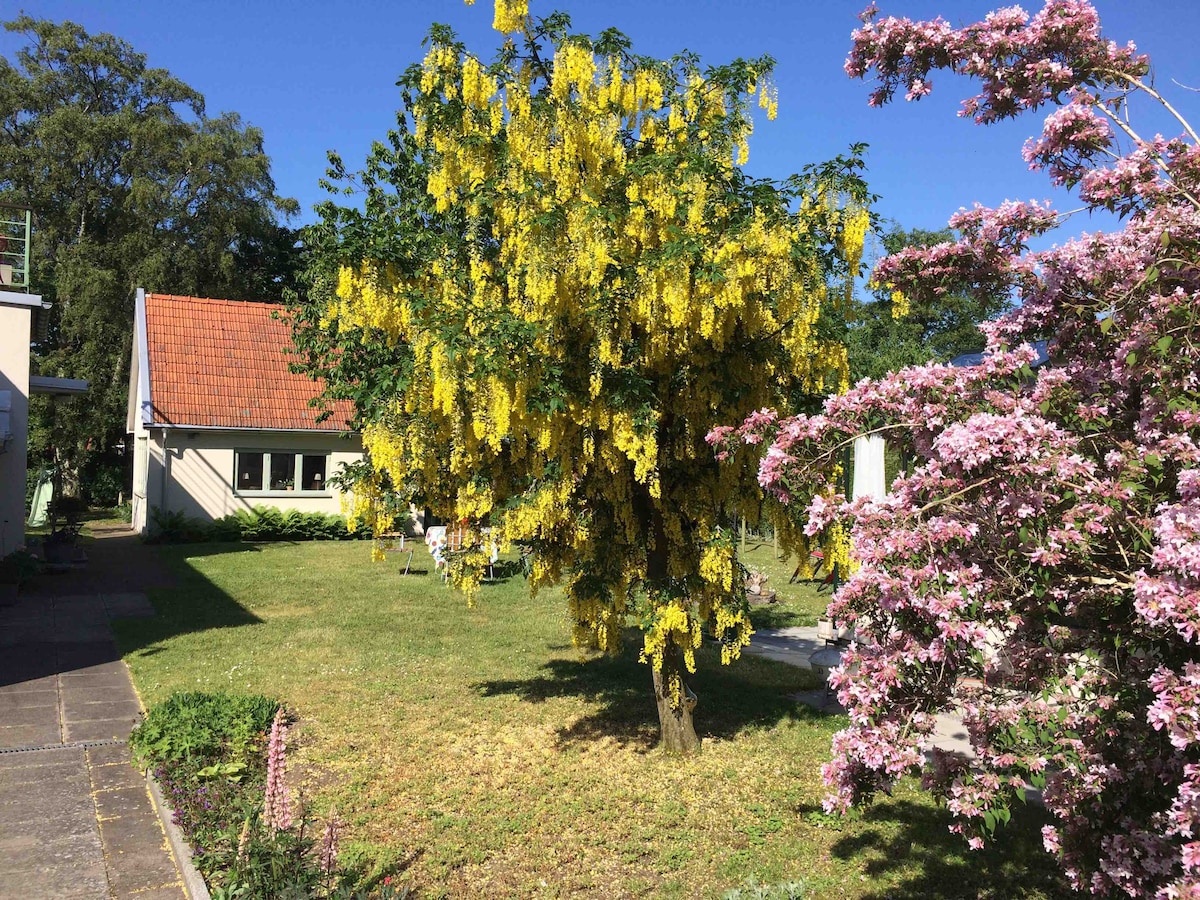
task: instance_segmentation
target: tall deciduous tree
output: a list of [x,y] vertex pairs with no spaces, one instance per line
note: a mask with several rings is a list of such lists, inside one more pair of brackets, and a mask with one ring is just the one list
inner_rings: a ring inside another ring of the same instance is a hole
[[[374,472],[360,497],[387,479],[453,522],[489,523],[502,543],[529,542],[534,548],[532,587],[564,581],[576,642],[613,651],[630,620],[643,629],[643,658],[651,666],[665,749],[684,752],[698,747],[687,679],[706,628],[720,642],[723,662],[736,658],[751,633],[730,522],[742,504],[758,506],[754,471],[717,468],[703,442],[709,427],[767,404],[789,405],[845,385],[845,347],[822,331],[822,309],[845,295],[826,286],[856,272],[869,219],[857,155],[812,168],[780,184],[744,174],[753,99],[773,119],[776,105],[768,57],[705,69],[689,54],[663,62],[634,56],[625,37],[609,30],[595,40],[569,32],[566,15],[532,19],[522,3],[498,2],[495,23],[507,40],[491,64],[467,52],[447,29],[435,27],[424,63],[406,73],[401,128],[375,155],[365,175],[367,215],[329,207],[313,239],[331,238],[337,290],[327,308],[301,311],[300,347],[330,363],[331,383],[341,378],[358,403]],[[480,567],[468,552],[451,572],[469,592]],[[357,369],[390,358],[386,374]]]
[[0,59],[0,201],[32,207],[35,217],[31,285],[53,304],[46,341],[38,346],[35,364],[41,373],[86,378],[91,384],[87,403],[35,405],[32,442],[35,452],[52,444],[69,469],[84,463],[85,451],[104,452],[122,437],[135,288],[252,300],[279,299],[296,266],[294,233],[281,225],[279,217],[295,211],[296,203],[276,196],[259,130],[245,125],[235,113],[206,118],[202,95],[162,70],[148,67],[145,56],[112,35],[91,35],[73,23],[57,23],[20,16],[4,26],[29,40],[12,60]]

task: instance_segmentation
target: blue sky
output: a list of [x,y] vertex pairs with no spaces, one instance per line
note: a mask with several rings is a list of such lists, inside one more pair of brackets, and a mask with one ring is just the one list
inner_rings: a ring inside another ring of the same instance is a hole
[[[563,8],[571,13],[577,30],[594,33],[613,25],[632,37],[637,52],[664,57],[686,47],[713,64],[768,52],[778,60],[779,119],[760,123],[751,142],[750,172],[778,178],[843,151],[854,141],[869,142],[868,181],[881,198],[876,210],[908,227],[939,228],[957,208],[978,201],[992,206],[1006,199],[1055,198],[1061,209],[1074,205],[1054,193],[1042,175],[1028,172],[1020,156],[1021,143],[1040,129],[1040,116],[983,129],[955,116],[959,100],[975,92],[970,83],[937,75],[933,95],[917,103],[899,102],[882,109],[867,108],[868,82],[850,81],[841,70],[862,0],[531,0],[534,13]],[[394,0],[390,2],[265,2],[261,0],[152,3],[112,0],[25,0],[22,9],[33,16],[76,21],[91,31],[117,34],[205,95],[210,114],[232,109],[263,130],[279,192],[301,201],[301,221],[311,221],[327,149],[337,149],[351,168],[361,162],[372,140],[384,138],[399,102],[394,80],[407,65],[422,58],[421,40],[432,20],[451,24],[474,52],[486,58],[499,41],[491,24],[491,0],[468,7],[460,0]],[[1123,43],[1130,39],[1153,58],[1160,86],[1193,122],[1200,122],[1200,95],[1171,84],[1172,80],[1200,87],[1200,57],[1193,49],[1200,28],[1200,3],[1188,0],[1103,0],[1097,3],[1106,35]],[[962,0],[879,0],[883,13],[925,18],[941,14],[957,25],[976,20],[996,5]],[[10,56],[20,42],[17,36],[1,33],[0,52]],[[1068,230],[1095,229],[1108,223],[1075,219]],[[1178,133],[1169,123],[1156,121],[1144,130]]]

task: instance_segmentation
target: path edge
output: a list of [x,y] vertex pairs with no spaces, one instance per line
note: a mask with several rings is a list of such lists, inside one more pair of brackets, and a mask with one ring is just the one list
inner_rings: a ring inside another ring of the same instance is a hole
[[190,900],[211,900],[209,892],[203,878],[194,865],[191,851],[178,826],[174,823],[171,812],[152,773],[146,771],[145,776],[148,789],[161,824],[165,832],[178,868],[182,876],[186,892]]

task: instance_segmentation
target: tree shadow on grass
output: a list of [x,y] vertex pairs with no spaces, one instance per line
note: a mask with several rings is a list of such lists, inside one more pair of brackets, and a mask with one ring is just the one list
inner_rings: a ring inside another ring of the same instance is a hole
[[[559,746],[593,742],[604,738],[648,752],[658,745],[659,731],[657,712],[652,693],[650,667],[638,661],[637,640],[627,640],[620,654],[589,659],[553,659],[540,667],[543,674],[528,679],[481,681],[470,686],[483,697],[514,696],[528,703],[541,703],[553,698],[581,698],[599,708],[556,732]],[[791,699],[797,693],[819,685],[812,672],[747,655],[730,666],[721,666],[718,651],[705,647],[697,652],[697,673],[688,680],[700,700],[693,717],[699,736],[728,739],[748,728],[768,728],[784,720],[816,720],[822,715]]]
[[[1016,808],[1009,826],[998,830],[996,839],[977,852],[968,849],[964,838],[947,831],[952,818],[945,810],[911,801],[882,798],[866,809],[855,823],[842,826],[851,832],[834,843],[831,851],[836,858],[857,863],[871,882],[882,882],[888,886],[862,896],[876,900],[900,900],[904,898],[988,898],[994,900],[1013,898],[1076,898],[1051,857],[1043,850],[1039,827],[1050,820],[1044,810],[1034,806]],[[836,828],[841,820],[824,817],[817,806],[804,806],[799,811],[805,818],[826,820]]]

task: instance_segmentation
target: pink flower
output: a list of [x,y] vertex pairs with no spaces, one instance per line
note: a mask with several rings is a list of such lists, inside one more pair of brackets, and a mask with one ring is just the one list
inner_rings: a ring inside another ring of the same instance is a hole
[[281,706],[277,711],[272,724],[269,738],[267,756],[268,767],[264,801],[263,820],[272,831],[280,831],[290,829],[292,822],[292,812],[290,791],[286,783],[286,742],[288,729],[284,710]]

